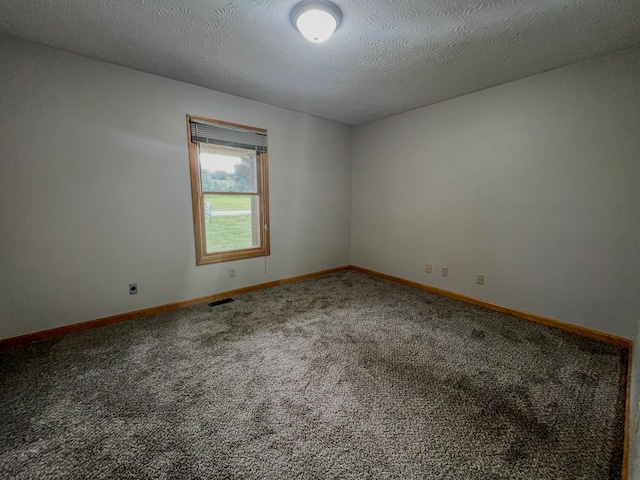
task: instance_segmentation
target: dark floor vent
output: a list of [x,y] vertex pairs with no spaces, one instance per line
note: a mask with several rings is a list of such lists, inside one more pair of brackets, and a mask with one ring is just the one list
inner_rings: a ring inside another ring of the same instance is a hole
[[235,301],[231,298],[226,298],[219,300],[207,304],[212,307],[215,306],[228,303]]

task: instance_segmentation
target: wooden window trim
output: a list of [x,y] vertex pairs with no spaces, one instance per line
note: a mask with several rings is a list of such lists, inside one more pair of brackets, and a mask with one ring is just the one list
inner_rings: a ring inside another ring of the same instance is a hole
[[[258,173],[258,181],[257,194],[259,198],[260,214],[262,221],[262,226],[260,234],[261,242],[261,247],[214,253],[208,253],[206,247],[206,231],[204,223],[204,195],[201,189],[200,168],[198,144],[193,142],[191,138],[191,119],[198,120],[263,132],[268,130],[259,128],[196,116],[186,115],[187,129],[193,218],[196,258],[196,266],[205,265],[251,258],[270,256],[269,192],[268,185],[268,153],[256,152],[256,166]],[[256,195],[255,193],[231,192],[224,192],[233,194]]]

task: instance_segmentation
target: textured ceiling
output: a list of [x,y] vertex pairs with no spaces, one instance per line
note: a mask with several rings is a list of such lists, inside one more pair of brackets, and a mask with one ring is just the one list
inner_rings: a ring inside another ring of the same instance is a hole
[[344,21],[331,40],[319,45],[308,42],[290,24],[289,13],[298,0],[0,0],[0,32],[71,52],[344,123],[356,125],[640,43],[640,0],[333,0],[343,11]]

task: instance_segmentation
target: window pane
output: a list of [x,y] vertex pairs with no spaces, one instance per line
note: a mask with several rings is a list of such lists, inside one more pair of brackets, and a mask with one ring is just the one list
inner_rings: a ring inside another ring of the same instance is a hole
[[214,253],[260,247],[260,220],[259,199],[258,195],[230,195],[221,194],[217,195],[204,195],[204,223],[206,234],[206,253]]
[[202,188],[202,192],[257,192],[256,152],[252,150],[241,149],[214,145],[200,144],[200,161]]

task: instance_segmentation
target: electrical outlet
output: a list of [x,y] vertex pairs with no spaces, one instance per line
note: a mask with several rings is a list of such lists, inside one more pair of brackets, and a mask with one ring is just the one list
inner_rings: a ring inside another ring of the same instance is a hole
[[425,264],[425,273],[431,274],[432,272],[432,264]]
[[480,285],[484,285],[484,275],[477,275],[476,278],[476,284]]
[[449,271],[448,267],[442,267],[441,271],[441,275],[445,277],[448,276]]
[[133,284],[129,284],[129,293],[130,295],[134,295],[138,293],[137,284],[138,283],[131,283]]
[[236,276],[236,272],[235,268],[230,268],[229,271],[229,277],[233,278],[234,277]]

